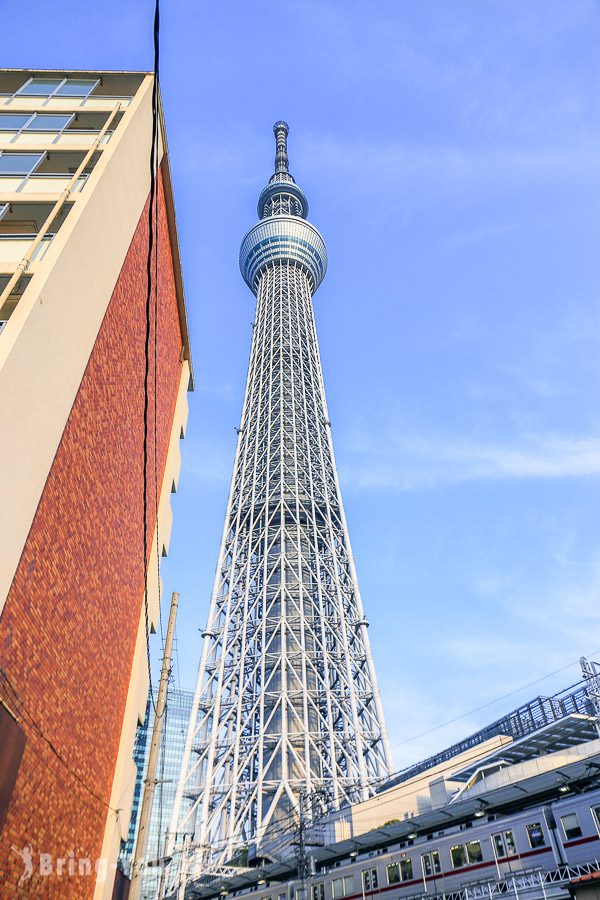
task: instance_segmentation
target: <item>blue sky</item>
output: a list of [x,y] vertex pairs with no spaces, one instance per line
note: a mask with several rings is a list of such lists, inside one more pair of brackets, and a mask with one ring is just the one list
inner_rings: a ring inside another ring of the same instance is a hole
[[[250,344],[253,299],[236,269],[239,242],[254,221],[257,196],[272,170],[274,120],[289,121],[291,171],[308,195],[312,220],[325,236],[330,258],[328,275],[314,302],[340,478],[396,765],[405,765],[460,738],[541,691],[549,693],[578,680],[577,657],[600,650],[600,529],[598,523],[600,459],[600,257],[597,244],[600,227],[600,6],[587,0],[454,2],[405,0],[242,0],[206,3],[163,1],[162,79],[196,376],[170,555],[163,568],[165,594],[177,588],[183,595],[178,628],[179,682],[193,687],[224,517]],[[1,0],[5,66],[151,68],[151,2],[105,0],[102,4]]]

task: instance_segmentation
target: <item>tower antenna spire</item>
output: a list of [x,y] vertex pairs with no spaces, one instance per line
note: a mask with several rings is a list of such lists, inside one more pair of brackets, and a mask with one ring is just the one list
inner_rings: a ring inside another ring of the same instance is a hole
[[287,136],[289,132],[289,127],[285,121],[279,121],[274,124],[273,129],[275,135],[276,143],[275,170],[275,175],[284,174],[289,175],[289,164],[287,150]]

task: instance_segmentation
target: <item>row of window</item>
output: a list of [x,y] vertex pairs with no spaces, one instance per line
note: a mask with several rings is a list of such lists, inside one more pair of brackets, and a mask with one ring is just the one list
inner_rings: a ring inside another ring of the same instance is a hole
[[74,114],[49,114],[35,113],[0,113],[0,132],[50,132],[59,134],[67,127],[74,118]]
[[58,77],[32,77],[15,92],[14,96],[33,96],[49,98],[54,97],[65,97],[84,98],[88,97],[99,83],[98,79],[63,78]]
[[[480,840],[473,840],[450,847],[450,858],[453,869],[458,869],[468,865],[473,865],[483,861],[483,854]],[[412,858],[405,857],[386,866],[386,875],[387,885],[394,885],[413,880],[414,875]],[[492,846],[495,858],[499,861],[517,854],[513,830],[505,830],[491,835]],[[331,900],[340,900],[355,893],[355,874],[350,874],[333,879],[332,883]],[[439,851],[433,850],[421,854],[422,873],[417,874],[426,878],[441,874],[442,870]],[[569,813],[559,818],[566,840],[572,840],[582,836],[582,830],[576,813]],[[540,822],[526,824],[525,829],[529,845],[533,849],[546,846],[546,839]],[[363,892],[373,892],[379,888],[378,871],[374,866],[361,871],[361,884]],[[325,891],[325,882],[312,883],[310,900],[326,900]],[[600,805],[591,808],[597,827],[600,833]],[[279,900],[286,900],[285,895],[280,895]],[[262,900],[272,900],[268,897]]]
[[[450,859],[452,868],[459,869],[469,865],[474,865],[483,861],[481,841],[474,840],[450,846]],[[394,885],[413,880],[415,876],[412,858],[406,857],[385,866],[387,885]],[[512,829],[492,834],[492,844],[495,856],[499,860],[516,854],[516,846]],[[442,869],[439,851],[435,850],[421,854],[422,873],[418,873],[417,877],[431,877],[442,873]],[[332,883],[332,900],[339,900],[355,893],[355,878],[353,874],[334,879]],[[545,846],[545,836],[540,822],[527,824],[526,829],[529,844],[532,849]],[[361,876],[362,888],[364,892],[371,892],[379,888],[377,868],[362,869]],[[581,834],[576,814],[572,813],[561,818],[566,838],[570,839]],[[325,900],[325,885],[323,881],[312,885],[311,900]]]

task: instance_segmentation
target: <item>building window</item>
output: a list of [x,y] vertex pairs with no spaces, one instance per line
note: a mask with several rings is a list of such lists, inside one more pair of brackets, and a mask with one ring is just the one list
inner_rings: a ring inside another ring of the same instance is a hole
[[464,845],[457,845],[450,848],[450,852],[453,868],[459,868],[466,865],[467,860],[466,851]]
[[18,131],[26,125],[28,121],[32,118],[31,114],[14,114],[2,113],[0,116],[0,131]]
[[34,96],[47,97],[54,93],[64,79],[36,77],[38,78],[32,78],[17,91],[17,94]]
[[325,886],[324,882],[318,882],[320,883],[313,884],[311,888],[311,900],[325,900]]
[[412,862],[410,858],[407,858],[400,861],[399,865],[400,869],[400,877],[402,882],[410,880],[413,878]]
[[582,836],[582,830],[579,824],[576,813],[572,813],[561,817],[561,822],[566,839],[569,840],[575,839]]
[[378,885],[377,868],[373,868],[371,869],[367,869],[362,871],[362,882],[364,891],[368,892],[377,889]]
[[387,881],[388,885],[398,884],[400,882],[399,867],[397,863],[393,863],[386,866]]
[[537,823],[533,823],[526,826],[526,830],[530,846],[533,849],[545,846],[546,843],[543,831],[539,822]]
[[471,841],[466,844],[467,856],[468,861],[471,865],[482,861],[483,858],[480,841]]
[[15,94],[23,96],[36,96],[49,98],[55,96],[64,97],[85,98],[90,95],[99,82],[99,79],[50,78],[36,77],[26,82]]
[[12,153],[3,151],[0,156],[0,175],[21,175],[25,176],[29,174],[37,168],[44,158],[45,154]]
[[62,132],[73,119],[73,115],[36,114],[27,124],[25,128],[26,131],[46,131],[56,133]]

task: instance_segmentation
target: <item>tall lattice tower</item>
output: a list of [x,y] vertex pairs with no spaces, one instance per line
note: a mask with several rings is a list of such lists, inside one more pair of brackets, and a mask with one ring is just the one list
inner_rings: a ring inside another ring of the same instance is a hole
[[241,844],[252,842],[263,848],[293,825],[301,790],[323,789],[336,806],[366,798],[391,768],[390,753],[336,471],[311,299],[326,274],[326,249],[320,233],[306,221],[308,200],[288,171],[287,144],[288,125],[279,121],[274,127],[276,139],[275,172],[258,199],[259,222],[244,237],[239,257],[242,276],[258,300],[245,398],[226,519],[172,827],[172,831],[193,833],[196,847],[205,849],[214,862],[229,860]]

